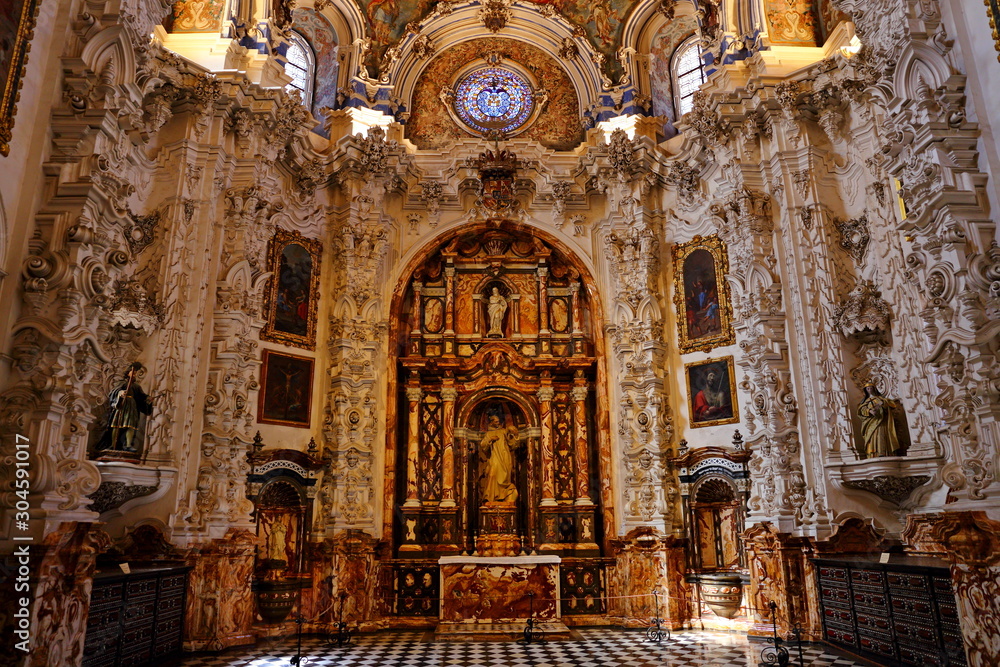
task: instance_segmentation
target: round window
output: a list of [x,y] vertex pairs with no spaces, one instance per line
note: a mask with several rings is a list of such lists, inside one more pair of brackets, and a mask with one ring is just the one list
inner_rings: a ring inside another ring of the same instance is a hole
[[455,110],[460,120],[473,130],[484,134],[493,131],[499,131],[510,134],[522,128],[532,116],[535,104],[534,96],[528,81],[517,72],[495,67],[487,67],[472,71],[459,82],[455,89]]

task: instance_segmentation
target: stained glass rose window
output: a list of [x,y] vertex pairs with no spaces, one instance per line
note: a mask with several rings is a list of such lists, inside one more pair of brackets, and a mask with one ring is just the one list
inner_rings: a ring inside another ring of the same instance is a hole
[[487,67],[472,71],[461,80],[455,88],[454,104],[456,113],[463,123],[472,129],[485,134],[491,131],[499,131],[510,134],[522,128],[531,117],[534,110],[535,102],[531,87],[526,79],[515,71],[494,67]]

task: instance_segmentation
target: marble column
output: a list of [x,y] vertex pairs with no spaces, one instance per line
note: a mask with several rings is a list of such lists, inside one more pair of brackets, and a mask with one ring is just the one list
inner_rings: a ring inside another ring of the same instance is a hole
[[571,394],[574,404],[575,457],[576,463],[576,497],[575,505],[588,507],[594,505],[590,496],[589,482],[590,478],[588,435],[586,408],[586,400],[588,393],[587,383],[582,373],[578,371]]
[[544,266],[539,266],[537,270],[538,289],[539,335],[540,349],[539,351],[542,356],[547,356],[551,354],[551,333],[549,327],[548,296],[547,282],[548,272],[548,268]]
[[455,296],[455,275],[456,271],[454,266],[447,266],[444,271],[445,279],[445,323],[444,338],[445,338],[444,351],[445,355],[454,355],[455,351],[454,345],[455,345],[454,339],[455,335],[454,326]]
[[408,411],[407,451],[406,490],[406,499],[403,507],[421,507],[418,488],[419,426],[419,407],[423,392],[421,388],[416,386],[409,386],[406,391],[407,400],[409,404]]
[[423,284],[418,281],[413,281],[413,291],[412,318],[410,336],[410,344],[409,355],[421,355],[420,342],[419,342],[422,335],[422,299],[421,295]]
[[548,268],[543,266],[537,269],[537,274],[539,297],[539,329],[540,334],[550,334],[549,328],[548,307],[547,298],[548,294],[547,289],[547,284]]
[[442,431],[443,446],[442,455],[442,500],[439,507],[446,508],[452,508],[456,506],[455,497],[455,462],[454,458],[455,410],[455,402],[457,398],[457,391],[454,386],[454,378],[445,378],[440,394],[443,402],[442,418],[443,422]]
[[554,488],[554,449],[552,439],[552,409],[551,402],[554,396],[554,390],[551,385],[551,378],[543,378],[543,386],[537,390],[537,397],[540,403],[541,441],[542,495],[541,506],[550,507],[557,506]]
[[584,354],[583,341],[583,331],[582,327],[583,323],[580,293],[581,283],[577,282],[570,283],[572,322],[572,327],[571,334],[573,342],[573,352],[576,356]]

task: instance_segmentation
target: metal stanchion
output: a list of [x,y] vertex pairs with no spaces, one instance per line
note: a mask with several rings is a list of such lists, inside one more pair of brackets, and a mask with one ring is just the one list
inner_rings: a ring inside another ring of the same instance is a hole
[[778,665],[781,667],[787,667],[790,662],[790,656],[788,650],[783,646],[784,640],[778,635],[776,625],[776,614],[777,604],[771,601],[769,607],[771,611],[773,630],[773,637],[766,640],[772,645],[764,648],[761,652],[761,665]]

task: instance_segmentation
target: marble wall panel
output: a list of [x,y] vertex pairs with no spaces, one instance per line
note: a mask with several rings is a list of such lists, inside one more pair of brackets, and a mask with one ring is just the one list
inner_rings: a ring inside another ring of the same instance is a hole
[[250,531],[232,531],[223,538],[209,542],[192,549],[188,556],[188,564],[192,566],[188,581],[188,604],[185,621],[185,650],[206,650],[217,651],[228,647],[254,643],[252,625],[256,617],[255,599],[252,590],[254,559],[259,540]]
[[[36,583],[32,597],[30,653],[23,665],[30,667],[45,667],[56,665],[71,667],[81,664],[92,587],[97,555],[110,545],[110,540],[95,524],[67,522],[45,537],[43,545],[31,550],[32,570]],[[7,626],[13,619],[8,617],[0,626]]]
[[[612,542],[617,562],[608,570],[609,616],[621,618],[624,625],[643,626],[655,615],[665,618],[672,628],[679,629],[690,615],[687,586],[684,582],[685,570],[685,559],[682,541],[658,535],[651,528],[635,528],[623,539]],[[655,589],[657,597],[652,596]]]
[[[501,622],[528,618],[531,606],[537,619],[553,619],[557,617],[558,577],[558,565],[542,564],[531,565],[485,564],[442,564],[442,620],[453,622],[484,621]],[[530,600],[529,593],[534,593],[534,601]]]
[[932,536],[952,561],[951,577],[959,612],[959,622],[965,645],[968,667],[986,667],[1000,664],[1000,575],[1000,521],[991,520],[983,511],[960,512],[948,512],[932,515]]

